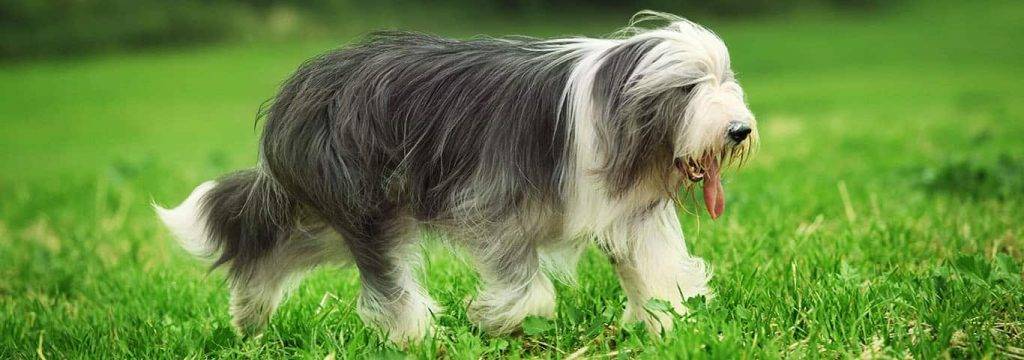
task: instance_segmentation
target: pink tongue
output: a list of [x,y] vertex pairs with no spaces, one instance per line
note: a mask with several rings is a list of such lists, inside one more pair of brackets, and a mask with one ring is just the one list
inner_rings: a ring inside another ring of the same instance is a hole
[[717,219],[724,211],[725,204],[724,193],[720,180],[719,167],[719,162],[713,159],[708,159],[712,161],[704,161],[705,164],[709,164],[707,169],[705,169],[705,175],[703,181],[703,196],[706,207],[712,219]]

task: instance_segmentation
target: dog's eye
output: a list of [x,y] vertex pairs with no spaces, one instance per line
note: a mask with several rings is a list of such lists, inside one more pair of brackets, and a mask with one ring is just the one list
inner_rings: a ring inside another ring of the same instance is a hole
[[684,95],[689,95],[687,94],[691,93],[695,86],[695,84],[687,84],[689,85],[682,86],[677,88],[679,92],[680,92]]

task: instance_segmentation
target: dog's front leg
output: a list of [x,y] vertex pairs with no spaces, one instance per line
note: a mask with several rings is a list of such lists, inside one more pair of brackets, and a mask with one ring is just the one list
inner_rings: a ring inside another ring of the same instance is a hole
[[628,299],[624,320],[628,322],[643,321],[653,333],[671,330],[673,315],[662,310],[646,306],[653,300],[666,300],[678,314],[685,314],[687,310],[683,303],[686,298],[709,294],[707,283],[710,277],[703,260],[688,254],[675,208],[671,203],[663,203],[650,211],[630,219],[624,219],[613,227],[602,245],[614,262],[615,268]]

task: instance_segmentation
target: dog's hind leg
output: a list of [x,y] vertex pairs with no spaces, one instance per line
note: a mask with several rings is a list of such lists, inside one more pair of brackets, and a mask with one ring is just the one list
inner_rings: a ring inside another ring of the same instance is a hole
[[433,324],[433,314],[440,310],[417,280],[417,273],[420,262],[420,234],[415,220],[396,215],[366,218],[357,232],[346,235],[346,242],[360,273],[362,287],[357,306],[357,312],[365,323],[376,327],[385,333],[391,341],[401,346],[418,341],[429,335]]
[[505,334],[518,330],[521,323],[527,316],[538,316],[551,318],[555,317],[555,291],[551,280],[541,271],[539,255],[534,245],[523,239],[509,239],[505,238],[479,242],[470,249],[477,263],[482,283],[482,288],[478,296],[472,300],[468,310],[469,319],[483,330],[493,334]]
[[232,267],[228,275],[230,291],[230,309],[233,324],[243,335],[256,335],[263,331],[278,306],[290,290],[297,285],[305,273],[319,265],[327,263],[344,264],[349,256],[338,235],[329,229],[321,229],[310,232],[300,232],[294,235],[287,241],[282,242],[262,257]]
[[155,206],[157,214],[186,250],[199,257],[213,261],[214,267],[222,265],[229,267],[227,278],[231,294],[231,312],[234,324],[241,334],[251,335],[261,332],[291,283],[298,279],[302,273],[320,263],[341,258],[340,251],[344,249],[336,235],[324,226],[309,227],[302,224],[297,204],[265,173],[257,168],[238,172],[201,185],[180,205],[172,209]]

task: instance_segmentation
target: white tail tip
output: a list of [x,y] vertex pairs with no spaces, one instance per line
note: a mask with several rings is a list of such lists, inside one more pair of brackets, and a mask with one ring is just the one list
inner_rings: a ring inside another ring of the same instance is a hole
[[177,240],[180,246],[193,255],[205,259],[210,259],[216,255],[216,246],[208,239],[205,219],[201,217],[200,205],[203,198],[217,184],[213,181],[207,181],[198,186],[179,206],[172,209],[166,209],[154,203],[153,208],[157,215],[163,223],[171,232]]

